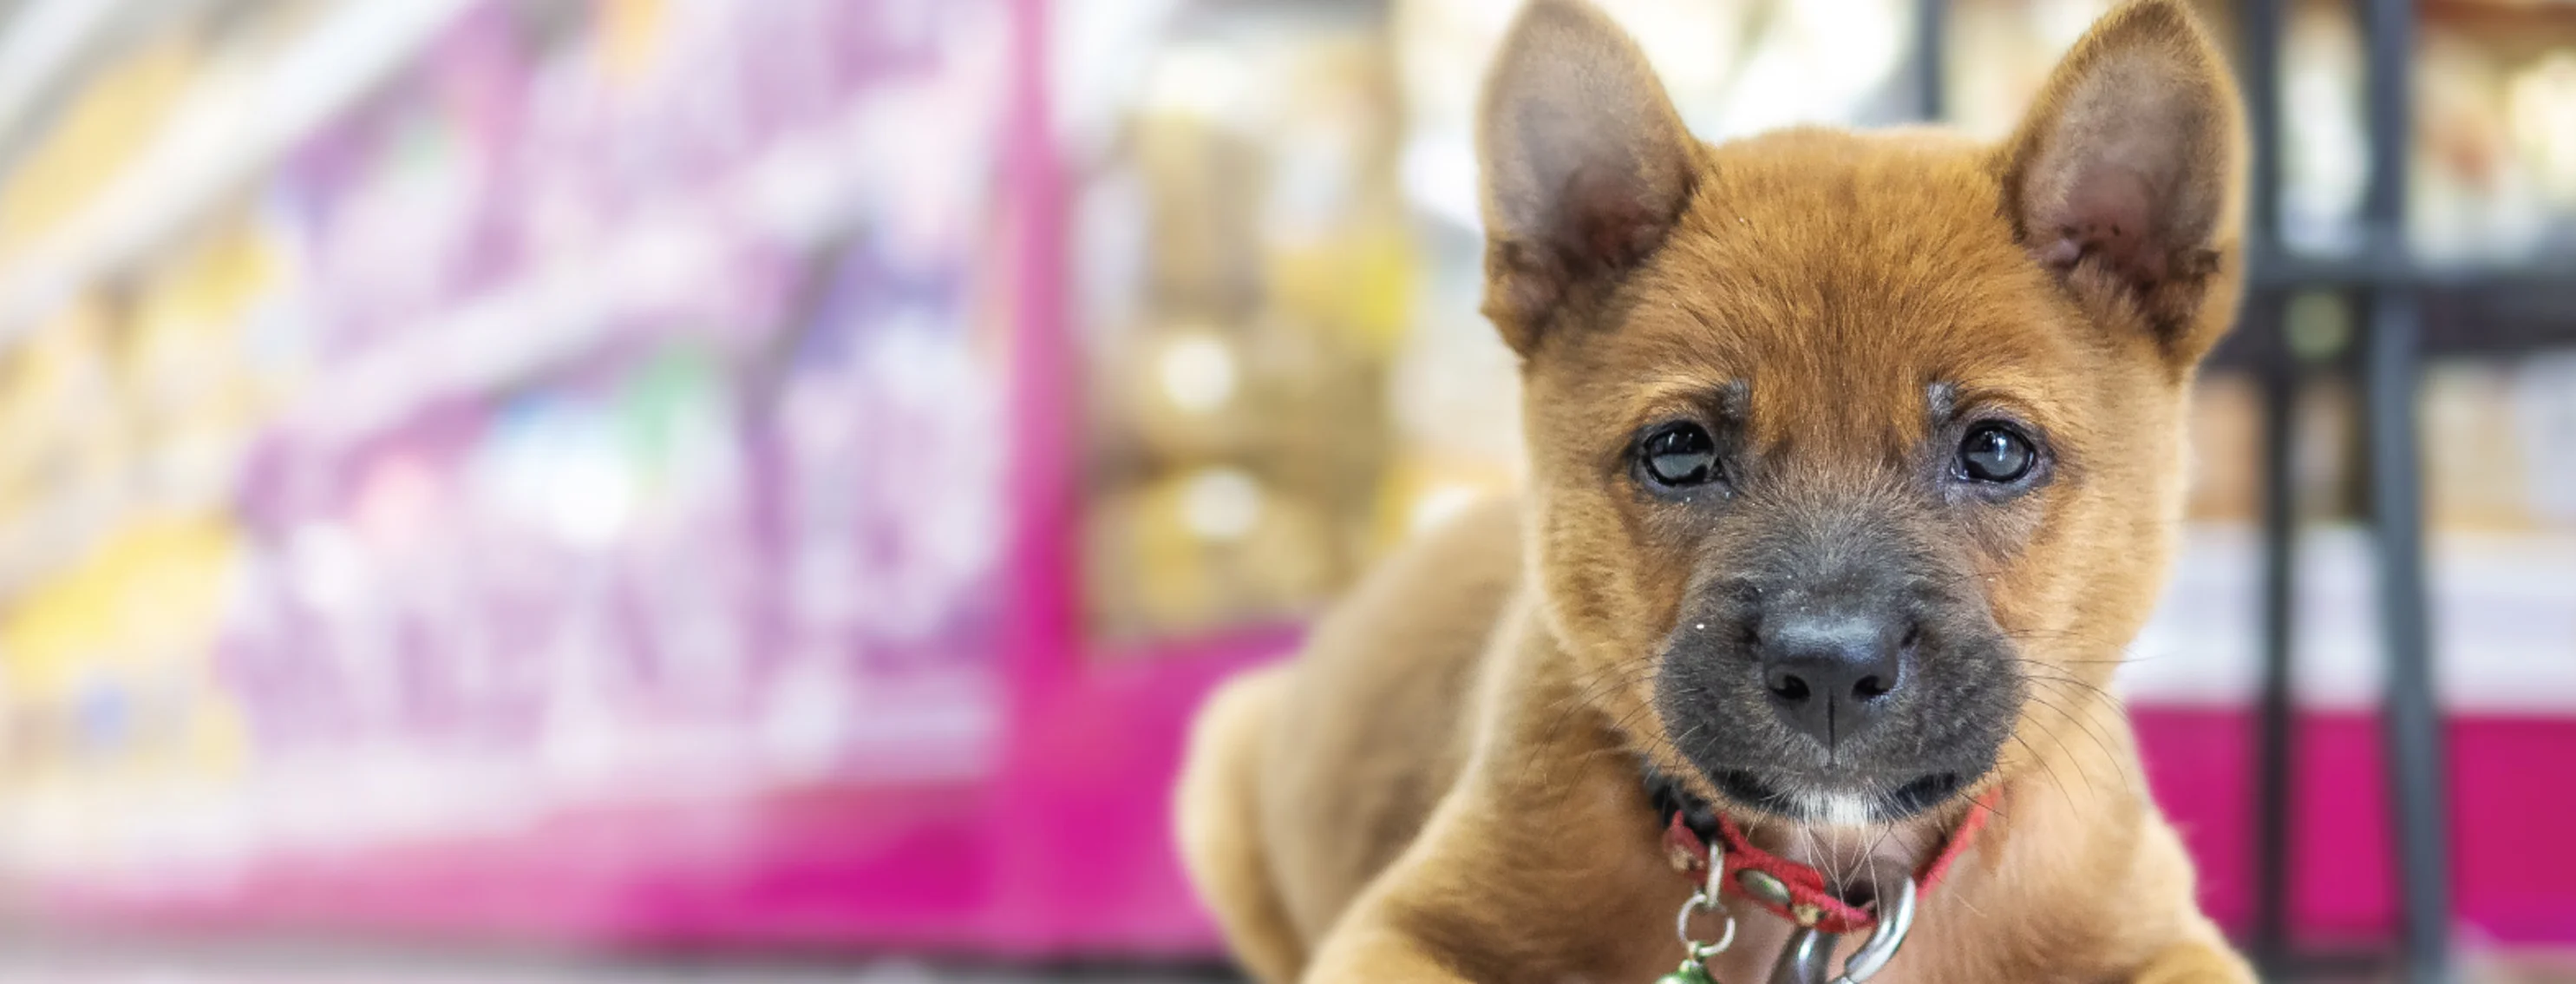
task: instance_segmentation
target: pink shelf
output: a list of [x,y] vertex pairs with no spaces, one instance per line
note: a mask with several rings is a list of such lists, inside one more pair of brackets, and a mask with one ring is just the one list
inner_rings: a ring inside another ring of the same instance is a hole
[[746,800],[578,809],[508,834],[451,838],[353,854],[276,858],[226,882],[176,891],[164,879],[61,887],[42,899],[45,914],[79,921],[200,933],[255,929],[645,947],[789,947],[948,950],[1033,957],[1084,954],[1199,957],[1214,953],[1215,937],[1189,895],[1169,846],[1168,791],[1189,713],[1215,681],[1292,647],[1293,632],[1270,631],[1207,642],[1170,653],[1070,674],[1064,688],[1033,696],[1013,719],[1003,769],[989,781],[906,786],[787,788]]

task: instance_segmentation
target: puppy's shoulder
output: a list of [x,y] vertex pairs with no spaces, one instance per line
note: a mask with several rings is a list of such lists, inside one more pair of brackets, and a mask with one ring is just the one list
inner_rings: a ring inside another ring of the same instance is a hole
[[1276,771],[1338,782],[1353,762],[1380,762],[1369,774],[1400,775],[1442,786],[1463,754],[1469,700],[1488,643],[1521,583],[1519,507],[1508,499],[1475,504],[1424,532],[1382,562],[1317,623],[1290,669],[1274,742]]
[[1474,503],[1420,533],[1375,568],[1317,624],[1305,659],[1319,663],[1334,663],[1342,650],[1364,650],[1370,664],[1400,652],[1465,656],[1481,648],[1522,576],[1520,512],[1516,498],[1494,497]]
[[1518,590],[1522,567],[1518,507],[1506,499],[1477,504],[1427,530],[1374,568],[1340,603],[1317,622],[1302,652],[1285,669],[1267,724],[1259,787],[1273,870],[1288,919],[1311,938],[1332,922],[1347,903],[1404,849],[1459,774],[1471,741],[1472,698],[1488,641]]

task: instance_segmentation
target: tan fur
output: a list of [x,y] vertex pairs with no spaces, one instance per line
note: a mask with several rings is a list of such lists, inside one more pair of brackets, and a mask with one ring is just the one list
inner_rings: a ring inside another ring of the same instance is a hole
[[[1489,504],[1437,530],[1379,569],[1322,621],[1295,662],[1230,686],[1201,715],[1179,797],[1182,847],[1193,878],[1250,971],[1269,982],[1572,981],[1645,984],[1681,959],[1670,921],[1689,889],[1667,864],[1637,768],[1646,759],[1715,796],[1668,739],[1646,679],[1694,581],[1688,529],[1623,486],[1617,463],[1636,429],[1726,380],[1746,384],[1752,443],[1785,462],[1783,495],[1843,496],[1889,480],[1891,457],[1928,440],[1922,388],[1942,380],[2044,426],[2067,460],[2053,485],[1962,519],[1995,621],[2018,642],[2030,693],[2002,760],[1981,785],[1999,815],[1921,911],[1905,949],[1877,981],[2251,981],[2250,972],[2196,907],[2188,857],[2146,793],[2127,719],[2103,688],[2158,592],[2179,518],[2182,414],[2193,363],[2224,330],[2236,298],[2238,146],[2233,94],[2211,46],[2172,0],[2142,0],[2113,12],[2068,58],[2019,133],[1997,148],[1926,130],[1868,134],[1799,129],[1713,147],[1686,140],[1632,46],[1580,3],[1540,0],[1517,28],[1487,97],[1488,313],[1521,354],[1533,480],[1519,501]],[[1611,157],[1526,156],[1561,91],[1613,122],[1575,124]],[[1736,945],[1711,966],[1722,981],[1760,981],[1790,927],[1746,909]],[[1829,853],[1854,834],[1745,817],[1775,850]],[[1873,833],[1921,856],[1960,814],[1959,803]],[[2165,138],[2143,152],[2105,111],[2142,112]],[[2136,188],[2156,207],[2123,212]]]

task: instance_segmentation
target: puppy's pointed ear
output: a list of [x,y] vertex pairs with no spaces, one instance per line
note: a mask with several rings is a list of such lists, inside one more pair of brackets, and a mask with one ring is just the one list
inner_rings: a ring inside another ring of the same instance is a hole
[[2240,264],[2237,236],[2244,166],[2241,110],[2223,60],[2178,0],[2136,0],[2106,14],[2062,61],[1999,158],[2008,212],[2024,245],[2093,310],[2143,322],[2177,365],[2195,361],[2214,343],[2233,317]]
[[1544,328],[1566,302],[1613,281],[1660,245],[1689,196],[1697,147],[1634,41],[1596,10],[1578,0],[1534,0],[1519,16],[1503,44],[1482,96],[1478,140],[1483,169],[1482,205],[1487,234],[1485,311],[1512,347],[1525,356],[1533,351]]

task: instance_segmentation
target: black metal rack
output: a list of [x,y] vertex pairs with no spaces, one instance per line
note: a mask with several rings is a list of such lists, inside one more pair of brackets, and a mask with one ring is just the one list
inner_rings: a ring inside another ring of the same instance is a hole
[[[2506,269],[2443,272],[2418,263],[2407,246],[2405,223],[2417,10],[2413,0],[2358,0],[2366,44],[2369,181],[2363,203],[2364,249],[2353,259],[2318,262],[2283,251],[2278,222],[2281,179],[2280,70],[2286,19],[2282,0],[2238,0],[2241,92],[2247,101],[2252,170],[2247,206],[2248,288],[2237,331],[2217,358],[2252,370],[2262,394],[2260,645],[2262,662],[2257,710],[2255,852],[2256,919],[2249,947],[2268,978],[2353,969],[2354,959],[2296,951],[2288,927],[2295,756],[2291,673],[2298,523],[2290,488],[2295,410],[2304,372],[2285,335],[2287,304],[2303,292],[2336,292],[2354,299],[2365,316],[2356,367],[2362,391],[2371,526],[2379,572],[2378,601],[2388,674],[2380,711],[2403,913],[2395,970],[2408,982],[2447,982],[2453,978],[2450,950],[2451,879],[2443,733],[2432,681],[2415,393],[2425,353],[2514,351],[2546,342],[2576,343],[2576,258]],[[1917,0],[1915,71],[1924,118],[1940,118],[1948,0]]]
[[2305,968],[2288,934],[2295,755],[2291,668],[2298,521],[2291,500],[2291,441],[2301,373],[2284,337],[2287,303],[2300,290],[2340,290],[2356,296],[2365,315],[2359,358],[2372,534],[2379,573],[2380,630],[2388,666],[2380,713],[2402,912],[2397,961],[2401,979],[2414,982],[2449,981],[2450,859],[2442,728],[2432,678],[2423,554],[2423,515],[2415,395],[2419,378],[2426,294],[2432,282],[2410,258],[2405,227],[2416,11],[2412,0],[2361,0],[2370,174],[2363,201],[2364,261],[2348,265],[2289,262],[2280,249],[2277,206],[2281,181],[2280,58],[2284,13],[2281,0],[2246,0],[2241,10],[2243,86],[2254,147],[2247,242],[2254,268],[2241,326],[2256,351],[2263,401],[2261,638],[2262,666],[2256,770],[2256,921],[2251,948],[2268,975],[2291,976]]

